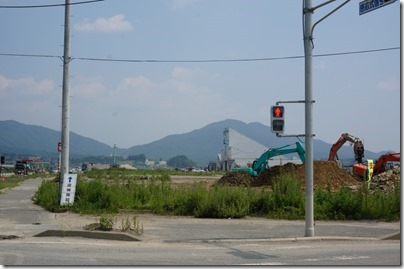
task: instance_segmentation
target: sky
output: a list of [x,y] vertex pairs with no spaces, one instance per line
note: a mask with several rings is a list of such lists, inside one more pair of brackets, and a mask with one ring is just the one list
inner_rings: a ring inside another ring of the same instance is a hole
[[[296,101],[305,99],[305,77],[302,13],[302,0],[106,0],[95,2],[71,5],[70,36],[70,131],[122,149],[149,143],[173,134],[182,134],[225,119],[237,119],[246,123],[257,122],[270,126],[270,107],[279,101]],[[359,1],[353,0],[317,24],[313,32],[313,130],[316,138],[332,144],[336,142],[342,133],[349,133],[363,140],[366,149],[376,152],[385,150],[400,151],[401,134],[400,1],[359,16]],[[14,120],[26,124],[38,125],[60,131],[61,125],[62,88],[63,77],[64,7],[4,8],[10,6],[63,4],[65,0],[0,0],[0,120]],[[304,103],[285,103],[285,134],[305,134]],[[314,10],[313,23],[319,21],[344,1],[338,0]],[[313,0],[314,7],[327,1]],[[71,0],[71,4],[86,1]]]

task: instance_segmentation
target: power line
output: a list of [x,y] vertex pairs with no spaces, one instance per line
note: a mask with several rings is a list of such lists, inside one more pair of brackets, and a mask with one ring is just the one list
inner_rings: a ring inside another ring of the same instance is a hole
[[[0,6],[0,8],[38,8],[55,7],[66,6],[66,4],[48,4],[46,5],[24,5],[18,6],[20,5],[4,6]],[[96,2],[105,1],[103,0],[87,0],[89,1],[84,1],[72,3],[68,4],[71,5],[86,4]]]
[[0,56],[7,56],[20,57],[24,57],[41,58],[62,58],[61,56],[51,55],[32,54],[25,54],[9,53],[0,53]]
[[[120,59],[102,58],[80,57],[73,57],[69,60],[95,61],[110,62],[142,63],[208,63],[231,62],[244,62],[267,61],[285,60],[296,59],[300,59],[306,56],[285,56],[283,57],[276,57],[254,58],[225,59],[186,60],[175,60],[141,59]],[[313,55],[313,57],[326,57],[347,55],[358,54],[371,53],[395,50],[400,49],[400,47],[392,47],[390,48],[385,48],[366,50],[343,52],[332,53],[320,54]],[[58,58],[62,59],[63,57],[54,55],[32,54],[1,53],[0,52],[0,56],[28,57],[45,58]]]
[[[116,62],[120,62],[151,63],[203,63],[226,62],[243,62],[266,61],[283,60],[294,59],[298,59],[306,57],[304,56],[285,56],[283,57],[279,57],[257,58],[250,58],[228,59],[217,59],[195,60],[154,60],[146,59],[142,60],[138,59],[119,59],[99,58],[77,57],[73,59],[88,61],[93,61]],[[347,52],[333,53],[313,55],[313,57],[318,57],[335,56],[355,54],[368,53],[378,52],[392,50],[400,49],[400,47],[394,47],[390,48],[376,49],[370,50],[366,50]]]

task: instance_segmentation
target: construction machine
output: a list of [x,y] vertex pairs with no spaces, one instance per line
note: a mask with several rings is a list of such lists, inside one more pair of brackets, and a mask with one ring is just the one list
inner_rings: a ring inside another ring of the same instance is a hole
[[374,165],[372,160],[368,160],[368,165],[360,164],[362,163],[355,164],[353,165],[352,170],[353,174],[354,174],[368,181],[374,176],[378,174],[383,173],[386,169],[386,164],[392,162],[400,162],[401,157],[401,153],[389,153],[382,155],[376,160],[375,164]]
[[364,156],[364,145],[361,139],[358,138],[347,133],[343,133],[336,143],[331,147],[328,160],[333,161],[338,159],[337,151],[348,141],[352,143],[354,146],[354,153],[355,159],[358,163],[362,163],[362,159]]
[[396,153],[391,153],[385,154],[380,156],[376,162],[375,167],[374,165],[374,170],[373,174],[376,175],[381,173],[385,171],[386,169],[386,164],[390,162],[401,162],[401,156],[400,152]]
[[268,160],[273,157],[275,156],[284,155],[292,153],[297,153],[299,156],[302,162],[305,163],[305,151],[301,144],[298,142],[295,143],[296,147],[294,148],[286,148],[292,146],[292,144],[290,144],[277,148],[269,149],[265,152],[256,160],[252,163],[251,167],[235,168],[233,168],[233,171],[245,171],[249,173],[250,175],[254,176],[258,176],[266,169],[267,169]]

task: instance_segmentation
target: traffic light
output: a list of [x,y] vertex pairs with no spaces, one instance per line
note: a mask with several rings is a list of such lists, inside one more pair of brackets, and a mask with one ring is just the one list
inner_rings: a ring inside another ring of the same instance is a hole
[[5,163],[5,156],[1,156],[0,159],[0,163],[3,164]]
[[284,133],[284,106],[274,105],[276,106],[271,106],[271,129],[273,133]]

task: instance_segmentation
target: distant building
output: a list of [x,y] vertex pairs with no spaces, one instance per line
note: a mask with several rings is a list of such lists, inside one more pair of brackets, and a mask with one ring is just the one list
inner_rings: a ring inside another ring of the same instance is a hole
[[145,165],[148,166],[154,166],[155,165],[155,161],[154,160],[150,160],[146,159],[145,161]]
[[[209,162],[209,170],[216,170],[229,171],[235,167],[246,167],[250,165],[264,153],[269,149],[265,146],[257,142],[250,138],[239,133],[235,130],[231,128],[225,128],[223,132],[223,147],[221,151],[218,155],[218,160],[214,162]],[[292,162],[298,164],[302,164],[301,160],[295,157],[290,159],[285,156],[276,156],[268,160],[268,165],[270,166],[281,165]]]

